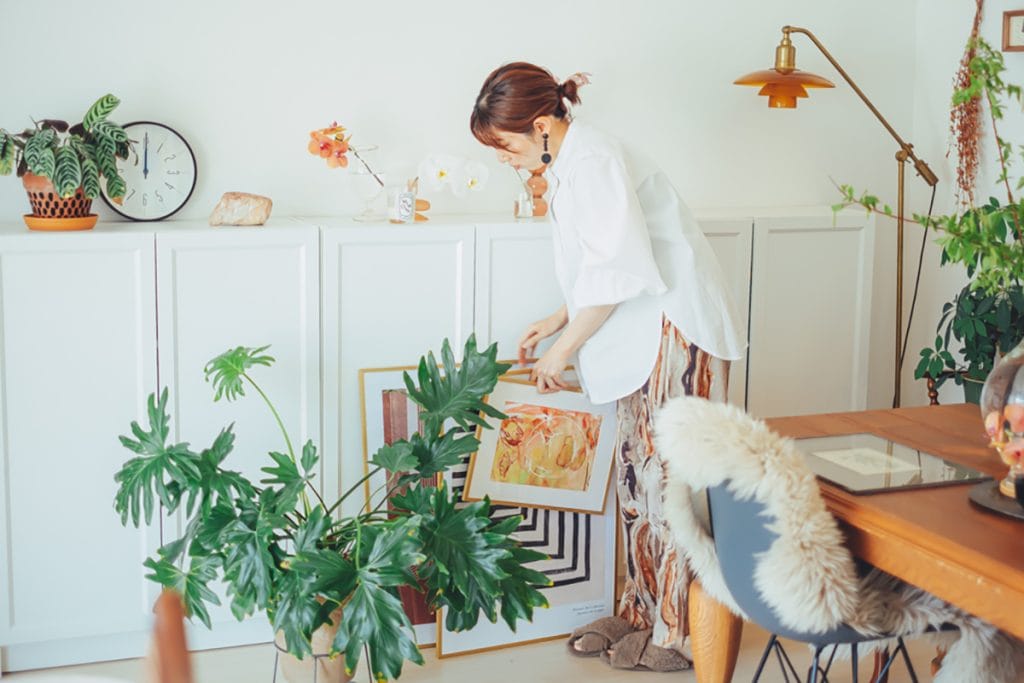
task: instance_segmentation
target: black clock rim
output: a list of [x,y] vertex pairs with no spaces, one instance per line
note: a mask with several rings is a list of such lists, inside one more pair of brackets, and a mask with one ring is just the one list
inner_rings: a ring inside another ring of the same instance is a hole
[[105,187],[101,189],[100,195],[109,208],[122,217],[135,222],[157,222],[171,217],[183,208],[188,202],[194,192],[198,179],[198,170],[195,153],[184,136],[179,132],[166,124],[148,120],[137,120],[122,125],[123,129],[142,124],[151,125],[164,128],[177,136],[185,145],[188,150],[192,160],[193,172],[193,180],[188,194],[180,205],[172,211],[162,216],[146,218],[133,217],[123,212],[109,199],[104,191]]

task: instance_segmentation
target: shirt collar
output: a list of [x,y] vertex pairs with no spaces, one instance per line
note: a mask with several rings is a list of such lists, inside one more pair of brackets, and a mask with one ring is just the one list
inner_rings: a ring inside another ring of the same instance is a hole
[[573,145],[572,144],[575,137],[575,131],[578,124],[574,123],[570,123],[563,138],[557,155],[548,168],[548,172],[557,178],[560,171],[564,170],[569,162]]

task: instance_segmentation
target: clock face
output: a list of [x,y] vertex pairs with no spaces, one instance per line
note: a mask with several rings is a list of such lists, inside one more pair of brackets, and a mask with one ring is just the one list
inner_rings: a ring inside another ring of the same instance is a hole
[[188,201],[196,185],[197,171],[195,158],[189,145],[176,131],[160,123],[140,121],[122,126],[133,144],[133,151],[127,160],[117,159],[118,169],[127,184],[122,204],[113,203],[106,193],[105,183],[102,184],[103,196],[109,206],[117,213],[133,220],[146,221],[160,220],[169,217],[177,211]]

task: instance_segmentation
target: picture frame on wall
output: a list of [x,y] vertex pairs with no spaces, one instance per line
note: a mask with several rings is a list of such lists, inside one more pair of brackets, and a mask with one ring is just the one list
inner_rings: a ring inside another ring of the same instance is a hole
[[520,376],[502,376],[487,402],[508,416],[494,429],[478,429],[479,449],[471,458],[463,497],[464,501],[474,501],[489,497],[494,504],[552,509],[595,514],[604,513],[613,463],[616,426],[615,404],[594,405],[579,388],[541,395],[531,381]]
[[1003,18],[1002,51],[1007,52],[1015,52],[1024,51],[1024,9],[1018,10],[1004,11]]

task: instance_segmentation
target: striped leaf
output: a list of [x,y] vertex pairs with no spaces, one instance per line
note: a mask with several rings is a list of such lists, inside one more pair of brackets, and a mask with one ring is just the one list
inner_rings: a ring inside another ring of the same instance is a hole
[[15,163],[16,147],[12,138],[6,134],[0,133],[0,175],[8,175],[13,172]]
[[53,177],[53,184],[58,194],[64,198],[72,197],[82,183],[82,173],[78,153],[69,145],[65,145],[58,148],[55,158],[55,169]]
[[83,119],[82,124],[86,130],[92,132],[96,124],[106,120],[107,116],[117,107],[120,102],[116,97],[111,94],[107,94],[96,101],[88,111]]
[[24,154],[28,169],[33,174],[52,179],[54,173],[55,159],[52,147],[56,134],[52,129],[45,129],[31,137],[26,144]]
[[118,125],[109,121],[102,120],[94,123],[90,131],[99,138],[104,138],[109,139],[117,143],[122,143],[127,142],[127,133]]
[[108,138],[98,138],[92,147],[94,152],[93,157],[101,174],[109,178],[118,174],[115,155],[116,153],[116,143]]
[[116,203],[120,204],[126,192],[126,186],[125,182],[120,176],[115,173],[114,175],[106,176],[106,184],[107,196]]
[[91,158],[84,155],[81,162],[82,176],[82,185],[85,196],[90,199],[95,199],[100,193],[100,178],[98,168]]

